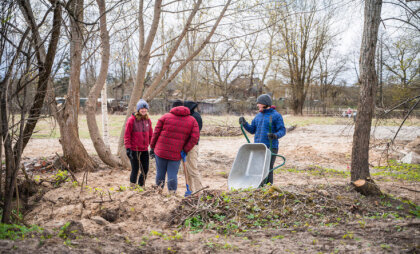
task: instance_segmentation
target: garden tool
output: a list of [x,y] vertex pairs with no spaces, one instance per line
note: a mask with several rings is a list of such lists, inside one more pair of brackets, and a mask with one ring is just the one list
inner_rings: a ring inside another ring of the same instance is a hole
[[188,172],[187,172],[185,164],[186,160],[186,153],[183,151],[181,151],[182,162],[184,171],[185,178],[186,184],[186,191],[184,195],[184,197],[187,197],[191,195],[192,193],[192,192],[189,187],[188,180]]
[[[228,188],[231,189],[258,188],[263,180],[265,182],[270,171],[274,170],[284,165],[286,161],[285,157],[281,155],[273,153],[271,150],[272,146],[272,141],[271,139],[269,147],[261,143],[251,143],[245,132],[242,123],[241,126],[241,130],[248,143],[241,146],[237,154],[228,178]],[[283,159],[283,163],[276,167],[270,170],[270,163],[272,154]],[[272,133],[272,120],[269,121],[269,133]]]

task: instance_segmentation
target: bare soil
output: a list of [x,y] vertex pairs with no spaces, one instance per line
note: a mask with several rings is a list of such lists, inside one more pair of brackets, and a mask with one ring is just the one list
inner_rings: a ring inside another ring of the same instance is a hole
[[[287,158],[285,169],[274,174],[274,183],[283,192],[291,193],[306,203],[309,197],[313,200],[327,200],[337,210],[323,211],[325,222],[308,220],[296,226],[297,217],[300,221],[315,208],[293,202],[288,205],[275,200],[276,207],[266,203],[267,210],[283,212],[285,206],[291,208],[291,214],[281,219],[288,225],[252,225],[246,230],[232,230],[226,233],[217,229],[203,229],[196,232],[185,227],[185,220],[211,208],[206,206],[205,197],[212,196],[219,199],[227,189],[227,180],[229,172],[239,147],[246,142],[245,138],[221,131],[221,137],[201,136],[199,165],[204,183],[209,189],[199,192],[194,198],[184,199],[185,183],[181,170],[178,178],[178,190],[176,195],[169,195],[165,189],[162,193],[154,188],[155,170],[153,159],[144,192],[128,188],[130,170],[110,169],[103,164],[100,169],[88,174],[87,185],[81,186],[68,181],[57,186],[50,182],[57,172],[53,170],[30,172],[31,177],[40,176],[43,195],[34,195],[29,198],[29,206],[25,213],[25,223],[43,226],[44,232],[22,240],[0,240],[0,252],[32,253],[36,252],[49,253],[212,253],[216,252],[267,253],[313,253],[317,252],[340,253],[420,253],[420,219],[409,214],[414,204],[420,205],[419,183],[381,178],[375,179],[383,192],[393,196],[366,198],[351,190],[348,177],[324,174],[309,174],[313,168],[334,169],[344,171],[349,171],[353,127],[341,125],[312,125],[304,127],[298,127],[281,139],[279,153]],[[396,131],[395,127],[380,127],[375,130],[370,157],[371,167],[385,164],[389,158],[397,158],[404,153],[404,146],[420,134],[420,127],[403,128],[398,137],[394,149],[388,153],[384,152],[386,144]],[[62,151],[58,139],[32,139],[24,152],[24,160],[51,156]],[[82,140],[90,154],[96,155],[90,139]],[[59,237],[60,229],[68,222],[72,222],[66,232]],[[236,209],[223,208],[222,212],[227,216],[235,216],[228,213]],[[113,137],[110,142],[112,148],[116,151],[117,139]],[[82,182],[84,172],[76,173],[77,181]],[[404,203],[404,199],[411,200]],[[264,201],[264,196],[259,196]]]

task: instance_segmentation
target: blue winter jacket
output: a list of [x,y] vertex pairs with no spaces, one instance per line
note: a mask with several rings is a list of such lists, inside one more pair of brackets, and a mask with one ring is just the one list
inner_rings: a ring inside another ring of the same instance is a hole
[[[284,125],[283,119],[280,113],[278,113],[273,107],[268,109],[264,109],[263,112],[258,113],[254,119],[253,119],[251,124],[245,123],[244,127],[250,134],[255,134],[254,139],[254,143],[262,143],[269,147],[270,145],[270,141],[267,135],[269,133],[269,129],[270,115],[272,118],[272,122],[271,133],[274,133],[279,138],[283,137],[286,133],[286,129]],[[272,141],[272,148],[277,149],[279,143],[277,138]]]

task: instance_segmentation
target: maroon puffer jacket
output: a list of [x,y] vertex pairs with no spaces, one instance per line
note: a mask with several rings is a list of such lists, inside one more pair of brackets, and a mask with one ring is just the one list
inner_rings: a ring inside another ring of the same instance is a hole
[[153,134],[152,124],[150,119],[146,119],[136,120],[134,113],[127,121],[125,129],[124,138],[124,142],[126,149],[130,148],[131,150],[136,151],[147,151]]
[[197,121],[191,116],[188,108],[183,106],[173,108],[159,119],[155,127],[150,147],[154,150],[155,154],[160,157],[168,160],[172,160],[176,161],[181,159],[180,153],[183,149],[187,153],[196,145],[199,138],[199,129]]

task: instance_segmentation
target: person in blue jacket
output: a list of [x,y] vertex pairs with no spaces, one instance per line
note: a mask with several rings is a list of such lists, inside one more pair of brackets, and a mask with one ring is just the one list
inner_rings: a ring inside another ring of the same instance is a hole
[[[254,139],[254,143],[261,143],[265,144],[269,149],[270,145],[270,139],[272,142],[271,151],[276,154],[278,153],[279,143],[278,139],[282,137],[286,134],[286,129],[283,120],[282,115],[275,110],[275,106],[272,106],[272,102],[271,97],[267,94],[261,94],[257,99],[257,105],[259,112],[249,125],[243,116],[239,118],[239,122],[250,134],[255,134]],[[267,183],[273,184],[273,172],[271,171],[274,165],[275,160],[276,156],[272,155],[270,163],[270,172],[267,179],[264,180],[262,184]],[[271,120],[271,133],[269,126]]]

